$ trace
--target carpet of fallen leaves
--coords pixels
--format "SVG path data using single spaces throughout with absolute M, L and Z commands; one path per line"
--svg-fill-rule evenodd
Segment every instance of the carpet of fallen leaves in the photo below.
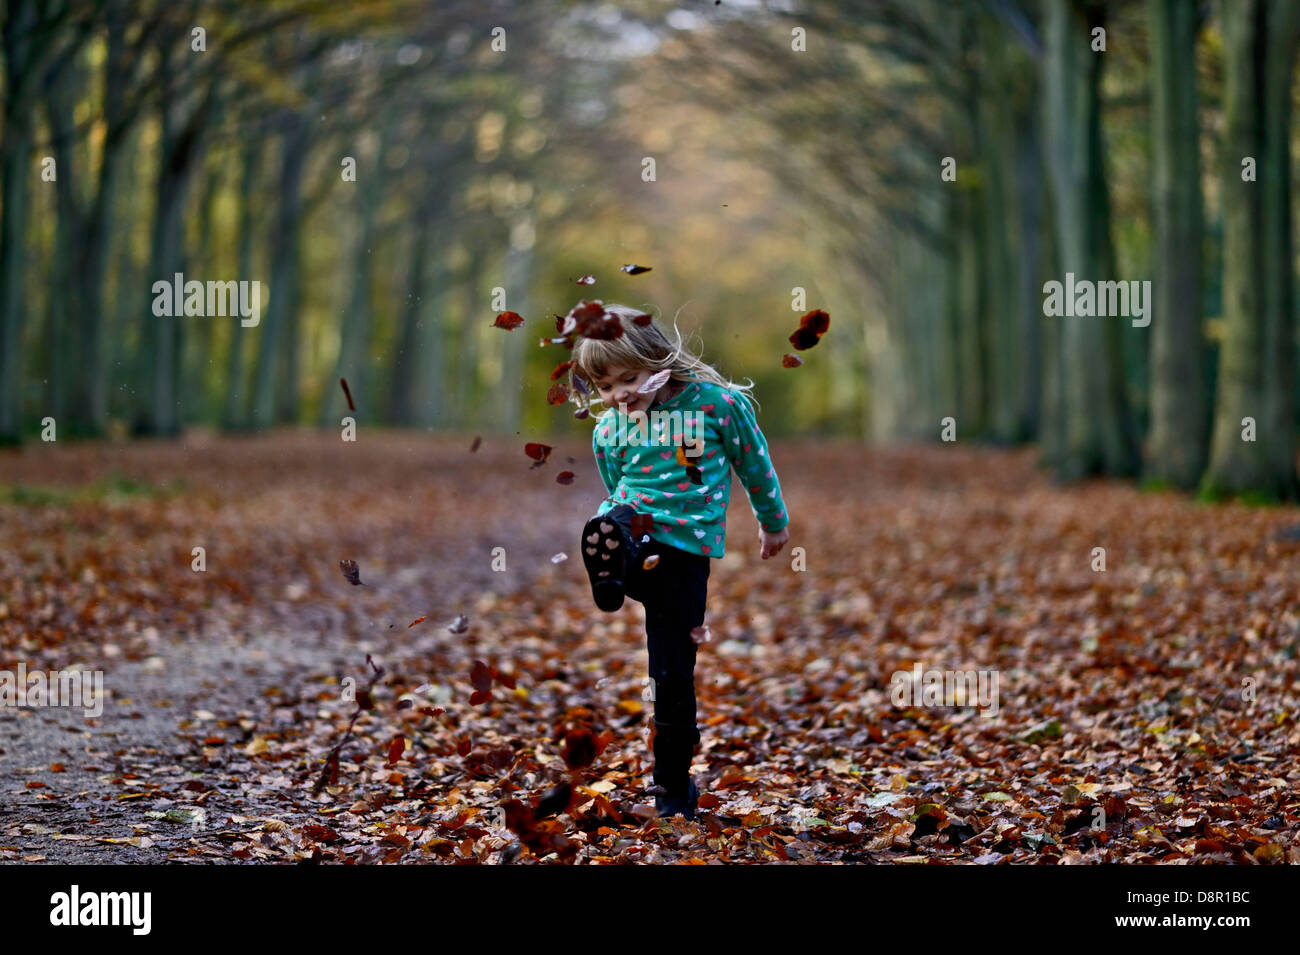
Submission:
M 349 444 L 310 434 L 27 449 L 5 457 L 0 552 L 0 668 L 99 666 L 113 695 L 100 721 L 75 716 L 57 764 L 27 767 L 33 709 L 0 719 L 0 859 L 268 863 L 1041 863 L 1300 863 L 1297 646 L 1300 641 L 1300 510 L 1205 504 L 1112 481 L 1057 488 L 1035 468 L 1034 452 L 960 448 L 869 449 L 843 442 L 773 442 L 791 520 L 789 545 L 776 559 L 759 560 L 757 527 L 740 486 L 733 488 L 727 558 L 714 562 L 696 680 L 702 741 L 693 764 L 702 807 L 695 822 L 654 817 L 642 606 L 630 601 L 614 615 L 595 610 L 574 538 L 603 495 L 587 443 L 565 442 L 538 468 L 516 441 L 385 434 Z M 981 670 L 997 676 L 997 714 L 975 705 L 894 705 L 891 678 L 918 665 L 927 670 Z M 135 671 L 163 679 L 165 734 L 133 739 L 133 684 Z M 225 682 L 164 678 L 200 651 L 232 661 Z M 192 547 L 206 547 L 206 572 L 191 570 Z M 356 560 L 360 586 L 348 583 L 339 561 Z

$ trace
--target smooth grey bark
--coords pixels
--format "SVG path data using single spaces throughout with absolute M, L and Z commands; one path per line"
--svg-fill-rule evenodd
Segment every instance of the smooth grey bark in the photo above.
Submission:
M 1224 337 L 1221 348 L 1210 462 L 1202 482 L 1203 491 L 1212 496 L 1253 492 L 1281 500 L 1300 497 L 1296 475 L 1293 397 L 1295 349 L 1293 309 L 1294 270 L 1290 204 L 1290 91 L 1300 19 L 1298 0 L 1234 0 L 1218 7 L 1223 26 L 1225 143 L 1222 176 L 1224 232 Z M 1257 159 L 1257 180 L 1243 181 L 1243 158 Z M 1245 419 L 1255 421 L 1255 440 L 1244 440 Z
M 1197 486 L 1208 456 L 1209 399 L 1202 318 L 1203 223 L 1195 51 L 1197 24 L 1196 5 L 1177 0 L 1147 0 L 1151 46 L 1154 246 L 1153 318 L 1149 329 L 1151 354 L 1151 433 L 1146 475 L 1185 489 Z
M 1046 53 L 1043 64 L 1045 134 L 1050 150 L 1050 172 L 1058 271 L 1054 278 L 1064 284 L 1068 273 L 1087 281 L 1107 281 L 1113 276 L 1113 255 L 1109 232 L 1109 203 L 1100 120 L 1100 77 L 1105 54 L 1090 50 L 1091 29 L 1104 25 L 1104 6 L 1096 3 L 1064 0 L 1046 5 Z M 1125 396 L 1122 360 L 1121 317 L 1059 317 L 1060 328 L 1061 420 L 1065 430 L 1056 468 L 1059 476 L 1070 480 L 1093 474 L 1133 475 L 1141 464 L 1136 432 Z

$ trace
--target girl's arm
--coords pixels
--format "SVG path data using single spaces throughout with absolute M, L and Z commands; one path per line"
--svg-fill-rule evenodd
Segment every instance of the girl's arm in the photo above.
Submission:
M 743 395 L 736 395 L 727 407 L 731 410 L 719 422 L 725 453 L 739 476 L 748 494 L 752 509 L 763 531 L 773 533 L 783 530 L 789 522 L 777 475 L 769 456 L 767 442 L 758 425 L 752 408 Z

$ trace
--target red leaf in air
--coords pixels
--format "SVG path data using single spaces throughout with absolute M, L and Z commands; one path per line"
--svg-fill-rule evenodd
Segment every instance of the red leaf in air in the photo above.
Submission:
M 633 322 L 639 326 L 649 326 L 653 321 L 653 316 L 647 313 L 642 313 L 632 317 Z
M 390 766 L 394 765 L 402 756 L 405 749 L 405 740 L 403 735 L 397 735 L 391 742 L 388 750 L 387 759 L 387 764 Z
M 633 536 L 639 537 L 650 533 L 653 528 L 654 523 L 653 518 L 649 515 L 637 513 L 632 516 L 630 522 L 630 529 Z
M 362 688 L 356 692 L 355 700 L 360 710 L 371 710 L 374 706 L 373 696 L 368 688 Z
M 547 402 L 551 405 L 559 405 L 564 403 L 568 398 L 568 387 L 562 382 L 557 382 L 550 387 L 547 394 Z
M 553 449 L 552 446 L 535 442 L 528 442 L 525 446 L 525 453 L 539 463 L 544 463 Z
M 783 367 L 788 368 L 800 367 L 803 363 L 802 359 L 798 356 L 790 353 L 783 354 L 782 363 Z
M 357 563 L 352 560 L 340 560 L 339 564 L 342 572 L 347 580 L 354 585 L 362 585 L 359 576 L 359 569 Z
M 577 408 L 574 413 L 574 418 L 581 420 L 589 416 L 590 412 L 588 408 Z
M 805 350 L 816 345 L 823 334 L 829 329 L 829 315 L 820 309 L 808 312 L 800 320 L 800 328 L 790 336 L 789 340 L 796 350 Z
M 524 323 L 524 319 L 518 313 L 511 311 L 506 311 L 496 316 L 492 327 L 499 327 L 508 330 L 512 330 L 518 327 Z
M 481 436 L 476 436 L 471 446 L 470 451 L 472 453 L 476 451 L 480 447 L 482 439 Z
M 574 472 L 566 470 L 559 473 L 556 479 L 557 483 L 564 485 L 571 485 L 575 478 Z
M 485 692 L 491 689 L 492 681 L 492 668 L 482 661 L 476 660 L 472 667 L 470 681 L 476 690 Z
M 350 390 L 345 378 L 340 378 L 340 383 L 347 399 L 349 410 L 356 411 L 350 391 Z
M 563 362 L 552 371 L 551 376 L 552 381 L 557 380 L 573 366 L 572 360 Z
M 333 752 L 328 761 L 327 766 L 329 782 L 328 784 L 332 786 L 337 785 L 339 770 L 339 756 L 338 752 Z
M 597 751 L 595 736 L 590 729 L 583 727 L 568 731 L 565 737 L 561 755 L 569 769 L 573 770 L 590 766 L 595 759 Z
M 458 753 L 463 757 L 468 755 L 472 748 L 472 743 L 468 737 L 463 739 L 458 743 L 457 748 Z
M 413 621 L 408 625 L 408 629 L 409 629 L 422 622 L 428 617 L 422 616 Z
M 651 267 L 644 267 L 637 265 L 630 264 L 621 266 L 621 270 L 628 274 L 635 275 L 650 271 Z
M 498 683 L 512 690 L 516 689 L 516 681 L 513 675 L 509 674 L 503 674 L 493 669 L 494 677 Z
M 469 703 L 472 707 L 478 705 L 491 699 L 491 693 L 486 691 L 474 691 L 469 699 Z
M 596 281 L 593 275 L 587 275 L 576 280 L 576 284 L 585 285 L 594 285 Z

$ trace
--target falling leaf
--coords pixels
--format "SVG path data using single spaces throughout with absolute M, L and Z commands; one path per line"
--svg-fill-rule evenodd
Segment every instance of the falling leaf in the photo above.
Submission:
M 398 735 L 390 743 L 387 755 L 387 764 L 390 766 L 394 765 L 402 756 L 405 750 L 406 742 L 404 736 Z
M 631 275 L 635 275 L 650 271 L 652 267 L 644 267 L 633 264 L 627 264 L 620 267 L 621 270 Z
M 574 482 L 575 476 L 574 472 L 566 470 L 559 473 L 556 478 L 557 482 L 563 485 L 570 485 Z
M 345 378 L 340 378 L 340 383 L 344 392 L 348 405 L 350 411 L 356 411 L 350 391 L 350 390 Z
M 803 360 L 798 356 L 790 353 L 784 353 L 782 359 L 782 365 L 786 368 L 792 368 L 801 366 L 803 364 Z
M 506 311 L 497 315 L 491 327 L 499 327 L 508 330 L 512 330 L 519 327 L 524 323 L 524 319 L 518 313 L 511 311 Z
M 483 692 L 490 690 L 492 683 L 492 669 L 484 662 L 480 660 L 475 660 L 471 669 L 470 681 L 472 686 L 477 690 Z
M 420 616 L 407 625 L 409 629 L 422 622 L 428 618 L 425 616 Z
M 544 463 L 548 459 L 553 447 L 542 443 L 532 442 L 528 442 L 525 446 L 525 451 L 526 455 L 533 459 L 539 464 Z
M 482 440 L 481 436 L 476 436 L 470 448 L 470 453 L 477 451 L 481 444 Z
M 660 554 L 651 554 L 646 557 L 642 563 L 643 569 L 648 570 L 653 569 L 660 561 Z
M 557 564 L 566 560 L 567 560 L 567 554 L 561 552 L 556 554 L 551 557 L 551 561 L 553 564 Z
M 791 335 L 789 340 L 796 350 L 806 350 L 816 345 L 829 326 L 829 315 L 821 310 L 813 310 L 801 317 L 799 329 Z
M 643 384 L 638 389 L 638 394 L 652 394 L 656 392 L 666 384 L 670 378 L 672 373 L 672 369 L 664 369 L 649 376 Z
M 647 313 L 641 313 L 632 317 L 632 320 L 636 325 L 644 327 L 652 324 L 653 320 L 653 316 Z
M 596 280 L 593 275 L 587 275 L 576 280 L 576 284 L 585 285 L 594 285 Z
M 573 360 L 563 362 L 552 371 L 551 376 L 552 381 L 557 380 L 569 370 L 573 367 Z M 573 376 L 575 381 L 580 380 L 575 376 Z
M 468 625 L 468 618 L 462 614 L 457 616 L 453 622 L 447 629 L 454 634 L 461 634 L 467 631 Z
M 562 382 L 557 382 L 548 389 L 547 396 L 547 402 L 551 405 L 559 405 L 567 401 L 569 393 L 567 386 Z
M 591 765 L 597 754 L 596 740 L 594 734 L 586 727 L 570 730 L 565 736 L 561 754 L 566 764 L 570 770 L 583 768 Z
M 346 579 L 353 585 L 363 585 L 359 577 L 359 569 L 356 561 L 344 559 L 339 561 L 340 568 Z
M 711 637 L 709 629 L 707 625 L 702 625 L 692 629 L 690 633 L 693 640 L 696 644 L 708 643 Z

